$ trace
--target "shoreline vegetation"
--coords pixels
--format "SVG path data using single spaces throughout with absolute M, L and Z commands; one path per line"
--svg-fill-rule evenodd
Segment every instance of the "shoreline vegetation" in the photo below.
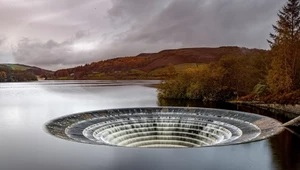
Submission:
M 271 50 L 254 54 L 241 56 L 237 55 L 225 56 L 218 61 L 216 61 L 199 68 L 190 69 L 171 78 L 159 85 L 158 89 L 160 98 L 173 99 L 194 99 L 206 101 L 234 101 L 264 108 L 277 109 L 299 114 L 300 94 L 300 4 L 299 0 L 288 0 L 278 14 L 279 18 L 275 26 L 273 24 L 274 32 L 270 34 L 271 40 L 268 40 Z

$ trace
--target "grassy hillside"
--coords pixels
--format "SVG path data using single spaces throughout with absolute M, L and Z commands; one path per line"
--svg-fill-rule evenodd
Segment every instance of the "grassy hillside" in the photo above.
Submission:
M 3 64 L 9 67 L 11 69 L 17 71 L 25 71 L 31 68 L 32 67 L 24 65 L 16 64 Z
M 167 78 L 175 73 L 180 72 L 189 68 L 199 67 L 200 65 L 218 61 L 221 58 L 227 56 L 250 56 L 264 51 L 263 50 L 242 48 L 238 47 L 220 47 L 218 48 L 190 48 L 180 49 L 164 50 L 160 52 L 156 53 L 144 53 L 136 56 L 124 57 L 95 62 L 81 66 L 76 67 L 67 69 L 59 70 L 54 73 L 56 79 L 163 79 Z
M 33 81 L 37 80 L 38 77 L 46 78 L 53 77 L 53 72 L 48 70 L 41 69 L 41 68 L 24 65 L 18 64 L 0 64 L 0 82 L 18 82 L 29 81 Z

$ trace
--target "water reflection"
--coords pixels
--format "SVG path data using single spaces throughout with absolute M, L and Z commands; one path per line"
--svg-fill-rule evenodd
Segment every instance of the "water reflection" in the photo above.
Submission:
M 296 145 L 300 142 L 298 138 L 287 131 L 278 136 L 270 139 L 257 142 L 233 146 L 178 150 L 176 149 L 143 149 L 121 148 L 88 145 L 70 142 L 55 138 L 47 134 L 43 130 L 44 123 L 54 118 L 73 113 L 94 110 L 114 108 L 154 106 L 160 105 L 181 106 L 188 106 L 183 102 L 182 104 L 158 101 L 156 89 L 147 87 L 152 84 L 148 82 L 138 81 L 125 82 L 119 81 L 90 81 L 86 82 L 78 81 L 67 82 L 45 81 L 46 82 L 22 83 L 8 83 L 0 84 L 0 170 L 30 170 L 34 169 L 51 170 L 55 169 L 62 170 L 115 170 L 120 169 L 124 170 L 141 169 L 145 170 L 149 169 L 162 170 L 170 169 L 175 170 L 185 169 L 226 170 L 295 170 L 300 169 L 299 147 Z M 215 107 L 231 109 L 240 109 L 243 107 L 231 106 L 225 106 L 219 103 L 204 105 L 198 102 L 189 103 L 189 106 L 196 106 Z M 282 121 L 286 120 L 283 116 Z
M 300 148 L 299 144 L 300 142 L 300 138 L 294 135 L 292 135 L 289 131 L 285 131 L 279 135 L 268 140 L 270 144 L 270 146 L 272 150 L 272 154 L 274 162 L 278 167 L 278 169 L 300 169 Z
M 290 169 L 288 170 L 300 169 L 300 139 L 297 135 L 292 133 L 288 130 L 285 130 L 284 132 L 278 135 L 264 141 L 263 142 L 267 141 L 269 143 L 265 145 L 270 148 L 271 154 L 273 158 L 272 161 L 273 169 L 282 170 Z M 158 105 L 163 106 L 178 106 L 197 107 L 201 107 L 218 108 L 243 111 L 248 112 L 255 113 L 271 117 L 276 119 L 282 122 L 286 122 L 290 120 L 295 117 L 295 115 L 291 115 L 280 113 L 275 114 L 271 112 L 257 108 L 242 105 L 238 105 L 227 103 L 220 103 L 202 102 L 198 100 L 174 100 L 158 99 Z M 298 128 L 296 129 L 291 129 L 294 133 L 300 134 L 300 129 Z

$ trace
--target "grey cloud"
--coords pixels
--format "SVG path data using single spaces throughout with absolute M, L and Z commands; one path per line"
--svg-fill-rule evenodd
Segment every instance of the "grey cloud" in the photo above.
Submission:
M 213 0 L 188 0 L 184 1 L 180 0 L 173 0 L 163 9 L 151 18 L 142 20 L 131 25 L 130 31 L 124 32 L 124 37 L 123 42 L 133 42 L 138 41 L 142 43 L 154 43 L 158 42 L 173 43 L 175 42 L 180 43 L 185 47 L 194 46 L 209 46 L 236 45 L 250 47 L 260 47 L 268 48 L 266 41 L 271 30 L 271 25 L 275 23 L 276 19 L 276 14 L 283 4 L 282 0 L 225 0 L 221 1 Z M 126 13 L 134 20 L 140 16 L 136 16 L 132 12 Z M 135 10 L 131 8 L 139 8 L 139 6 L 131 6 L 122 12 Z M 111 11 L 118 10 L 120 5 L 116 4 Z M 152 8 L 143 8 L 149 11 L 144 13 L 150 13 Z M 143 6 L 142 2 L 149 0 L 141 0 L 138 4 Z M 129 0 L 133 2 L 134 0 Z
M 111 0 L 112 4 L 112 8 L 108 11 L 109 16 L 113 21 L 117 20 L 118 21 L 123 20 L 129 22 L 137 22 L 137 24 L 141 21 L 145 19 L 150 19 L 150 18 L 158 13 L 166 7 L 172 0 L 153 0 L 149 1 L 145 0 Z
M 102 31 L 108 27 L 103 18 L 105 12 L 108 7 L 109 1 L 89 0 L 90 1 L 74 0 L 61 0 L 57 1 L 49 0 L 29 0 L 25 1 L 21 0 L 0 0 L 0 19 L 1 21 L 0 32 L 4 34 L 15 43 L 22 37 L 38 38 L 43 40 L 54 39 L 58 41 L 62 41 L 75 33 L 79 30 L 97 29 L 98 31 Z
M 93 61 L 94 57 L 91 52 L 83 51 L 74 52 L 72 49 L 72 45 L 76 44 L 78 40 L 89 35 L 87 34 L 82 34 L 86 31 L 80 31 L 75 34 L 75 36 L 65 40 L 61 42 L 57 42 L 53 40 L 49 40 L 45 42 L 39 40 L 35 40 L 28 38 L 24 38 L 20 40 L 16 48 L 14 49 L 13 54 L 15 58 L 16 62 L 20 63 L 21 62 L 25 64 L 33 65 L 37 66 L 41 66 L 48 69 L 58 69 L 64 67 L 79 65 L 83 63 L 89 62 Z
M 91 35 L 90 34 L 90 32 L 86 30 L 81 30 L 77 32 L 76 31 L 75 38 L 78 39 Z
M 64 0 L 58 1 L 46 0 L 25 2 L 16 0 L 12 1 L 21 3 L 12 4 L 5 4 L 0 0 L 0 18 L 2 22 L 0 31 L 7 37 L 6 41 L 14 42 L 15 47 L 12 53 L 16 62 L 54 69 L 73 66 L 115 57 L 136 55 L 145 52 L 155 52 L 169 48 L 213 46 L 232 45 L 261 48 L 269 48 L 266 40 L 272 30 L 272 26 L 277 20 L 277 13 L 285 2 L 281 0 L 101 0 L 92 0 L 88 1 L 76 0 Z M 82 42 L 97 42 L 96 49 L 84 51 L 72 51 L 72 45 Z M 29 37 L 21 41 L 20 37 Z
M 34 40 L 27 38 L 23 38 L 19 43 L 13 54 L 15 58 L 16 62 L 30 65 L 39 66 L 43 68 L 55 70 L 64 68 L 68 67 L 72 67 L 84 64 L 116 57 L 120 57 L 132 55 L 136 55 L 140 53 L 145 52 L 159 51 L 162 45 L 166 48 L 174 48 L 179 47 L 178 44 L 169 44 L 169 45 L 158 43 L 154 44 L 130 43 L 118 43 L 112 44 L 108 47 L 104 48 L 100 48 L 98 45 L 95 49 L 87 51 L 73 51 L 72 46 L 77 43 L 77 39 L 71 38 L 62 42 L 57 42 L 53 40 L 46 41 L 46 42 Z
M 5 43 L 6 39 L 5 37 L 0 37 L 0 47 Z
M 12 59 L 12 55 L 9 49 L 9 45 L 7 39 L 7 37 L 1 36 L 0 37 L 0 63 L 11 63 L 15 61 Z

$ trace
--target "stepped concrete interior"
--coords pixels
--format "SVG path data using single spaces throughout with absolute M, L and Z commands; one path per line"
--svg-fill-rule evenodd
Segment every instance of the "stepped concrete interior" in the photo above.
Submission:
M 260 115 L 242 112 L 226 110 L 201 108 L 175 108 L 158 107 L 156 108 L 134 108 L 120 109 L 102 110 L 75 114 L 53 120 L 46 124 L 46 129 L 50 134 L 63 139 L 84 143 L 113 146 L 134 147 L 164 147 L 168 148 L 183 147 L 200 147 L 235 144 L 261 140 L 279 133 L 283 130 L 282 124 L 274 119 Z

